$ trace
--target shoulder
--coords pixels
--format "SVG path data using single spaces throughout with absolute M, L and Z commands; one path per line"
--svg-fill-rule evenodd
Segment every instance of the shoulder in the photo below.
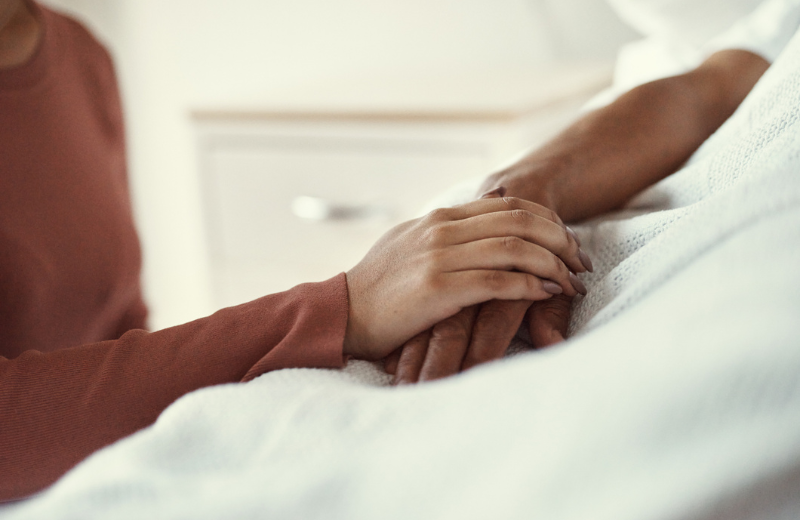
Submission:
M 109 52 L 84 24 L 72 17 L 48 8 L 39 6 L 45 32 L 46 44 L 53 47 L 52 55 L 56 62 L 53 66 L 63 86 L 74 95 L 85 102 L 85 106 L 92 107 L 96 116 L 109 134 L 121 140 L 123 132 L 123 125 L 119 90 L 112 58 Z
M 70 61 L 74 61 L 96 73 L 113 73 L 113 61 L 109 52 L 103 43 L 99 41 L 85 25 L 76 19 L 64 13 L 43 6 L 39 6 L 43 23 L 53 39 L 55 44 L 59 46 L 66 59 Z

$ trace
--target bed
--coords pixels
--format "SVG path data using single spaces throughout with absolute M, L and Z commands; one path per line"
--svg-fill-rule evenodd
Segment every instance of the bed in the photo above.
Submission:
M 522 353 L 440 382 L 393 389 L 377 365 L 354 361 L 343 371 L 300 369 L 271 372 L 250 383 L 217 386 L 188 394 L 169 407 L 154 425 L 92 455 L 43 494 L 0 510 L 9 519 L 131 518 L 209 519 L 228 518 L 399 518 L 681 519 L 772 520 L 800 518 L 800 117 L 800 38 L 795 38 L 734 115 L 679 172 L 637 197 L 625 210 L 576 228 L 597 270 L 585 278 L 590 295 L 576 303 L 568 341 L 555 348 L 530 353 L 520 332 L 512 350 Z M 461 191 L 449 193 L 450 202 L 458 202 Z

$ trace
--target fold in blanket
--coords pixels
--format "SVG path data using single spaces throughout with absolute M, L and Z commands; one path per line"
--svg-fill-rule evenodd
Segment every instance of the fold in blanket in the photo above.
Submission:
M 285 370 L 267 374 L 248 384 L 213 387 L 190 394 L 172 405 L 152 427 L 95 454 L 41 496 L 5 511 L 9 518 L 368 518 L 717 519 L 793 519 L 800 510 L 800 347 L 800 125 L 800 37 L 796 37 L 733 117 L 711 138 L 683 170 L 642 195 L 624 213 L 585 224 L 578 231 L 597 267 L 586 280 L 591 295 L 576 304 L 572 329 L 576 337 L 557 348 L 517 357 L 440 382 L 399 389 L 370 386 L 380 380 L 367 365 L 356 365 L 359 371 Z

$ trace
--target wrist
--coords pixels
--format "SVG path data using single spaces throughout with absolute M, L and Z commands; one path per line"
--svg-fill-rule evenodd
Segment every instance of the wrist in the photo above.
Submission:
M 484 184 L 485 191 L 503 185 L 506 189 L 505 195 L 524 199 L 544 206 L 552 210 L 562 217 L 561 212 L 564 206 L 561 202 L 559 185 L 563 177 L 562 172 L 566 171 L 566 161 L 550 157 L 543 159 L 529 156 L 514 164 L 489 176 Z
M 364 335 L 359 332 L 359 326 L 357 325 L 357 321 L 354 317 L 352 312 L 349 313 L 347 323 L 342 352 L 344 356 L 360 359 L 365 359 L 364 348 L 360 339 Z
M 363 298 L 358 286 L 358 275 L 352 271 L 358 270 L 358 266 L 346 273 L 346 278 L 348 294 L 348 317 L 343 344 L 343 355 L 359 359 L 371 359 L 370 351 L 370 345 L 369 318 L 365 315 L 363 307 Z

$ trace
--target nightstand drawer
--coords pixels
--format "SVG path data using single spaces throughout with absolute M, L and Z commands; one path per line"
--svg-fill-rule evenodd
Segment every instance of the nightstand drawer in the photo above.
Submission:
M 370 112 L 332 113 L 275 112 L 207 113 L 195 118 L 214 302 L 217 307 L 236 304 L 304 282 L 324 280 L 355 265 L 381 235 L 396 224 L 415 217 L 437 195 L 464 180 L 486 175 L 526 148 L 540 143 L 572 120 L 589 94 L 575 94 L 575 86 L 552 93 L 553 102 L 527 112 Z
M 287 289 L 299 283 L 325 279 L 355 265 L 378 238 L 392 226 L 416 216 L 425 202 L 433 196 L 463 179 L 488 172 L 493 160 L 489 147 L 479 141 L 414 141 L 386 139 L 255 136 L 251 135 L 246 139 L 219 142 L 205 150 L 203 182 L 215 299 L 220 306 L 231 305 L 269 293 Z

